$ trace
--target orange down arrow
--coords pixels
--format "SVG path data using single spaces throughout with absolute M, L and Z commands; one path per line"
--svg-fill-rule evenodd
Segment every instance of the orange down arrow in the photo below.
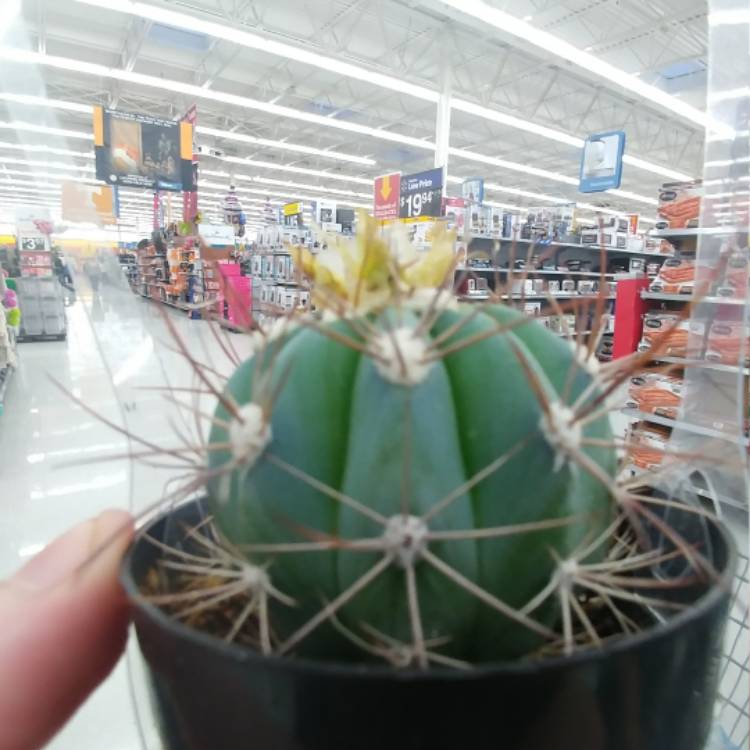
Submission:
M 390 175 L 387 175 L 382 178 L 381 187 L 381 195 L 384 200 L 387 200 L 392 192 L 391 187 L 390 179 L 391 179 Z

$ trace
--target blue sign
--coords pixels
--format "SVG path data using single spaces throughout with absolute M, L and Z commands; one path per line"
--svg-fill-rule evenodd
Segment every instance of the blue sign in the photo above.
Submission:
M 584 143 L 580 173 L 580 192 L 585 193 L 600 192 L 620 187 L 622 176 L 622 163 L 626 140 L 624 131 L 612 131 L 589 136 Z
M 400 197 L 399 218 L 414 218 L 422 216 L 437 217 L 442 215 L 443 168 L 441 167 L 414 174 L 401 176 L 400 187 Z
M 478 177 L 465 180 L 462 184 L 462 197 L 471 204 L 482 204 L 484 199 L 484 179 Z

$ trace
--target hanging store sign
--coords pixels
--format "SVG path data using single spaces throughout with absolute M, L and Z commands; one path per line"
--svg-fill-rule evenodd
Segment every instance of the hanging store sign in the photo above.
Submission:
M 284 204 L 282 208 L 282 212 L 284 217 L 289 217 L 303 214 L 303 202 L 295 202 L 291 203 Z
M 408 219 L 423 217 L 437 217 L 442 216 L 443 176 L 445 170 L 441 167 L 414 174 L 402 176 L 400 182 L 400 197 L 399 218 Z
M 620 187 L 622 176 L 622 163 L 625 146 L 625 133 L 621 131 L 613 131 L 589 136 L 585 141 L 582 155 L 579 191 L 585 193 L 601 192 Z
M 108 184 L 176 192 L 194 190 L 193 149 L 193 126 L 187 121 L 178 122 L 149 116 L 94 107 L 93 122 L 96 165 L 96 177 Z
M 374 218 L 384 220 L 392 220 L 399 218 L 400 191 L 401 173 L 392 173 L 375 178 L 374 184 Z
M 462 184 L 462 196 L 468 203 L 481 205 L 484 200 L 484 179 L 478 177 L 465 180 Z

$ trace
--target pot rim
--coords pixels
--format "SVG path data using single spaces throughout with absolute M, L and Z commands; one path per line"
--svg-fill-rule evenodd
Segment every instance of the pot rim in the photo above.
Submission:
M 246 646 L 227 642 L 215 636 L 188 626 L 172 617 L 162 609 L 143 598 L 133 574 L 132 559 L 138 544 L 149 544 L 144 534 L 172 513 L 201 500 L 193 499 L 176 506 L 152 519 L 138 531 L 122 561 L 120 579 L 132 608 L 140 610 L 159 627 L 173 631 L 179 640 L 190 640 L 225 657 L 240 661 L 256 661 L 285 671 L 360 679 L 390 679 L 416 682 L 479 679 L 500 675 L 529 675 L 545 670 L 556 670 L 598 662 L 638 647 L 647 642 L 669 638 L 676 631 L 705 615 L 732 593 L 732 583 L 738 562 L 737 544 L 727 526 L 718 518 L 703 516 L 718 530 L 727 549 L 727 560 L 718 580 L 712 583 L 706 592 L 692 604 L 672 617 L 664 624 L 658 624 L 636 634 L 619 637 L 605 643 L 602 649 L 591 648 L 577 652 L 570 656 L 559 656 L 535 660 L 527 657 L 514 661 L 473 663 L 471 669 L 463 670 L 437 666 L 424 671 L 415 668 L 399 669 L 385 665 L 340 662 L 262 654 Z

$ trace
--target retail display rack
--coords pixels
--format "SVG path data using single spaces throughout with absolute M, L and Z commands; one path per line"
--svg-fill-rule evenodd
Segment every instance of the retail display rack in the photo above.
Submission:
M 200 317 L 200 310 L 198 306 L 218 299 L 219 285 L 215 269 L 211 262 L 202 259 L 198 239 L 194 237 L 176 237 L 164 242 L 150 243 L 134 253 L 129 252 L 121 254 L 119 258 L 123 272 L 134 291 L 144 298 L 190 313 L 191 317 Z
M 298 227 L 288 227 L 277 225 L 269 225 L 259 232 L 256 244 L 250 254 L 249 261 L 253 287 L 252 296 L 252 313 L 254 321 L 260 325 L 296 309 L 311 309 L 310 285 L 296 269 L 292 255 L 289 250 L 290 246 L 305 247 L 315 253 L 318 249 L 311 230 Z

